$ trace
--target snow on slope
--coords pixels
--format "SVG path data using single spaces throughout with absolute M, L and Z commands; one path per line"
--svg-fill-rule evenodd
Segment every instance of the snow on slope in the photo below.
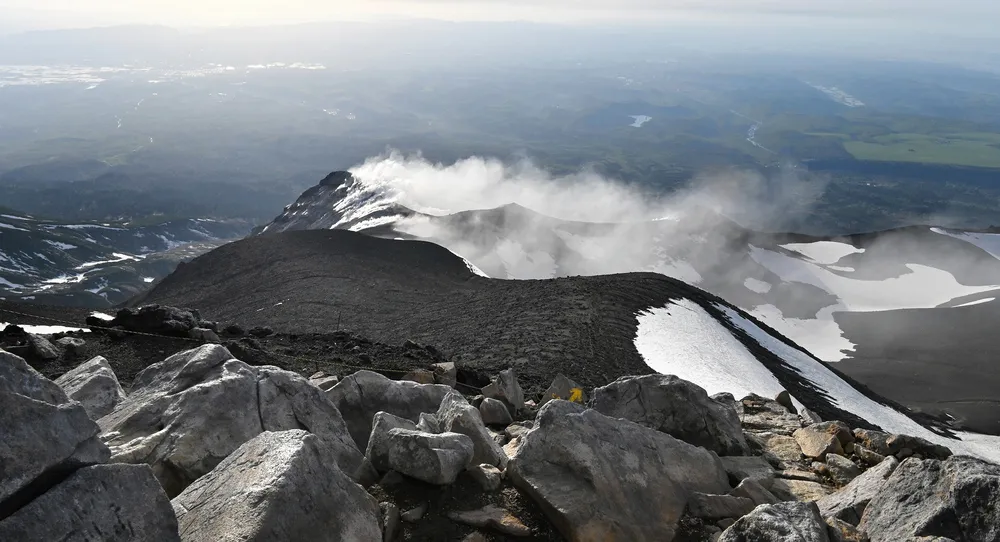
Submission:
M 816 241 L 809 243 L 792 243 L 780 245 L 783 248 L 797 252 L 809 258 L 817 263 L 827 265 L 834 264 L 847 255 L 865 252 L 865 249 L 860 249 L 845 243 L 830 241 Z
M 979 233 L 967 232 L 951 232 L 938 228 L 931 228 L 932 232 L 947 236 L 967 242 L 976 246 L 987 252 L 996 258 L 1000 260 L 1000 234 Z
M 754 246 L 749 247 L 751 258 L 778 276 L 782 281 L 807 284 L 818 287 L 837 297 L 839 301 L 818 312 L 815 319 L 801 320 L 783 317 L 779 310 L 767 305 L 755 307 L 751 313 L 822 359 L 829 361 L 838 361 L 855 348 L 844 336 L 833 317 L 834 312 L 849 311 L 879 311 L 903 309 L 932 308 L 957 298 L 997 289 L 998 285 L 968 286 L 960 283 L 947 271 L 919 264 L 905 264 L 910 272 L 897 277 L 880 280 L 860 280 L 835 273 L 820 262 L 837 262 L 846 254 L 860 252 L 849 245 L 831 242 L 810 243 L 819 247 L 784 245 L 783 249 L 795 246 L 796 251 L 808 256 L 812 262 Z
M 984 298 L 953 306 L 954 308 L 967 307 L 990 302 L 996 299 L 993 297 Z
M 650 309 L 637 314 L 638 326 L 635 342 L 636 349 L 652 369 L 663 374 L 672 374 L 700 385 L 710 394 L 728 392 L 739 398 L 754 393 L 771 398 L 784 389 L 776 377 L 724 326 L 697 303 L 686 299 L 670 303 L 666 307 Z M 815 359 L 771 335 L 730 308 L 716 304 L 729 321 L 829 395 L 836 406 L 879 425 L 886 431 L 917 436 L 948 447 L 955 452 L 979 456 L 994 461 L 1000 461 L 1000 437 L 959 432 L 960 441 L 943 437 L 927 429 L 902 413 L 868 398 Z

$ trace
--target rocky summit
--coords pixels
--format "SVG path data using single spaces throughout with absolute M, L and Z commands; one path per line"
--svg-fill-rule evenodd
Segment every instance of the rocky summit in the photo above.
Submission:
M 607 385 L 552 398 L 523 392 L 515 370 L 505 370 L 477 386 L 397 380 L 372 371 L 341 372 L 335 385 L 321 388 L 318 379 L 267 365 L 247 364 L 222 345 L 206 344 L 152 364 L 122 386 L 106 358 L 89 359 L 54 382 L 36 371 L 22 357 L 0 350 L 0 458 L 0 541 L 388 541 L 392 540 L 681 541 L 1000 541 L 1000 467 L 909 435 L 892 434 L 793 412 L 780 397 L 709 395 L 702 387 L 674 376 L 624 376 Z M 567 388 L 567 378 L 560 374 L 546 391 Z M 506 415 L 486 417 L 495 408 Z

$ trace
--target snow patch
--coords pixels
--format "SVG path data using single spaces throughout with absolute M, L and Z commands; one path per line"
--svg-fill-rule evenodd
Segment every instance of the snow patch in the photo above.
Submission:
M 765 294 L 769 292 L 772 288 L 771 284 L 761 280 L 750 277 L 744 280 L 744 286 L 749 290 L 756 293 L 761 294 Z
M 3 329 L 10 325 L 16 325 L 24 330 L 28 333 L 40 335 L 49 335 L 58 333 L 81 332 L 89 332 L 89 329 L 63 326 L 49 325 L 33 325 L 13 324 L 5 322 L 0 322 L 0 329 Z
M 95 311 L 90 314 L 90 316 L 98 319 L 106 321 L 110 321 L 114 320 L 114 317 L 105 313 Z
M 652 117 L 644 115 L 634 115 L 630 117 L 635 121 L 629 126 L 637 128 L 642 127 L 646 123 L 652 120 Z
M 808 243 L 791 243 L 780 245 L 781 247 L 801 254 L 819 264 L 828 265 L 834 264 L 847 255 L 859 253 L 864 253 L 865 249 L 855 247 L 852 245 L 845 243 L 830 241 L 819 241 Z
M 838 407 L 879 425 L 886 431 L 921 437 L 935 443 L 949 447 L 956 453 L 965 453 L 981 457 L 995 462 L 1000 461 L 1000 437 L 965 433 L 959 433 L 962 440 L 949 439 L 932 432 L 898 411 L 871 400 L 839 377 L 828 368 L 801 351 L 786 344 L 743 317 L 729 307 L 717 304 L 716 307 L 723 311 L 730 321 L 756 341 L 796 369 L 802 377 L 814 383 L 829 396 Z M 759 362 L 756 370 L 770 374 Z M 774 396 L 768 389 L 766 393 L 756 391 L 759 395 Z
M 935 227 L 930 230 L 938 234 L 944 235 L 970 243 L 987 252 L 997 259 L 1000 259 L 1000 234 L 973 233 L 969 232 L 954 233 Z
M 954 308 L 974 306 L 975 305 L 991 302 L 996 299 L 993 297 L 986 298 L 980 299 L 957 305 L 955 305 Z
M 9 224 L 0 222 L 0 229 L 8 229 L 18 231 L 28 232 L 30 230 L 23 228 L 22 228 Z
M 786 318 L 776 306 L 768 304 L 756 307 L 749 313 L 769 326 L 806 349 L 815 356 L 822 360 L 830 362 L 841 361 L 848 355 L 856 350 L 856 345 L 843 336 L 843 332 L 833 317 L 836 306 L 827 307 L 818 312 L 814 319 L 806 319 Z

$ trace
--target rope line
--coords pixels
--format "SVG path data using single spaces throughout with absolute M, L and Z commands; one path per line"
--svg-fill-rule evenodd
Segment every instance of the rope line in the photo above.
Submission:
M 0 307 L 0 312 L 7 313 L 18 316 L 44 320 L 60 324 L 75 329 L 95 329 L 155 338 L 163 340 L 179 340 L 194 343 L 200 346 L 207 343 L 200 340 L 188 337 L 167 336 L 150 333 L 93 325 L 81 326 L 77 323 L 61 319 L 19 312 Z M 329 364 L 348 369 L 364 370 L 403 375 L 409 374 L 413 370 L 386 369 L 370 366 L 364 366 L 335 362 L 327 362 L 299 356 L 293 356 L 276 352 L 264 351 L 267 355 L 292 360 L 311 363 L 316 365 L 321 364 Z M 482 389 L 460 382 L 456 382 L 456 386 L 460 386 L 479 393 Z

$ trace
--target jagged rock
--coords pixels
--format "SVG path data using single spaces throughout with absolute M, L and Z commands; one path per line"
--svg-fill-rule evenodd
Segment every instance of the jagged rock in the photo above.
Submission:
M 177 354 L 140 372 L 135 379 L 132 393 L 110 414 L 99 420 L 104 439 L 110 448 L 115 462 L 148 463 L 169 496 L 177 495 L 192 482 L 210 471 L 238 447 L 262 432 L 304 428 L 329 442 L 336 451 L 340 467 L 357 481 L 368 483 L 374 479 L 374 471 L 348 434 L 346 426 L 338 411 L 323 393 L 297 374 L 271 367 L 251 367 L 233 358 L 225 348 L 217 345 L 205 345 L 196 349 Z
M 779 502 L 778 498 L 761 484 L 752 478 L 747 478 L 742 481 L 734 490 L 730 492 L 730 496 L 743 497 L 751 500 L 755 505 L 768 504 L 773 504 Z
M 221 340 L 215 331 L 205 328 L 198 327 L 189 331 L 190 338 L 205 343 L 220 344 Z
M 389 451 L 390 447 L 389 430 L 399 428 L 413 430 L 418 430 L 417 425 L 410 421 L 385 412 L 377 412 L 374 418 L 372 431 L 368 443 L 365 455 L 377 471 L 384 472 L 391 470 L 389 462 Z
M 826 466 L 829 474 L 838 485 L 846 485 L 862 473 L 861 469 L 850 460 L 842 456 L 834 454 L 828 454 L 826 461 Z
M 248 334 L 254 337 L 263 338 L 273 335 L 274 331 L 271 327 L 267 326 L 257 326 L 252 328 L 248 332 Z
M 842 489 L 817 501 L 819 507 L 823 516 L 841 519 L 852 525 L 858 525 L 869 502 L 882 488 L 885 482 L 898 466 L 899 462 L 894 457 L 888 457 L 879 465 L 866 471 L 857 477 Z
M 484 464 L 470 466 L 466 471 L 473 479 L 477 481 L 484 490 L 488 492 L 496 491 L 501 486 L 501 471 L 493 466 Z
M 938 459 L 942 460 L 949 458 L 952 454 L 951 450 L 944 446 L 934 444 L 922 438 L 906 435 L 893 434 L 886 438 L 886 445 L 891 453 L 898 455 L 905 450 L 911 450 L 909 455 L 920 454 L 923 458 Z
M 868 449 L 861 445 L 855 444 L 853 451 L 854 455 L 858 457 L 864 464 L 870 467 L 880 464 L 886 457 L 886 456 L 877 453 Z
M 265 432 L 241 446 L 209 473 L 196 481 L 173 500 L 182 539 L 194 541 L 234 541 L 360 540 L 373 541 L 382 539 L 377 501 L 337 466 L 337 452 L 327 441 L 300 429 L 280 432 Z
M 838 421 L 828 421 L 811 424 L 807 427 L 814 431 L 824 432 L 836 436 L 842 447 L 855 442 L 855 438 L 852 431 L 844 422 Z
M 506 444 L 507 438 L 505 432 L 498 432 L 488 428 L 489 433 L 495 442 L 501 447 Z
M 500 372 L 496 378 L 494 378 L 492 383 L 483 389 L 483 395 L 486 397 L 501 400 L 509 407 L 511 413 L 516 415 L 524 406 L 524 395 L 513 369 L 512 368 Z
M 491 504 L 477 510 L 469 511 L 456 511 L 449 513 L 448 517 L 454 521 L 475 527 L 488 528 L 512 536 L 530 536 L 532 530 L 524 525 L 521 521 L 506 510 Z
M 137 309 L 127 308 L 120 309 L 111 323 L 103 322 L 109 328 L 120 327 L 128 331 L 183 337 L 188 337 L 191 330 L 197 327 L 200 319 L 195 311 L 186 310 L 173 307 L 156 305 L 146 305 Z
M 919 536 L 939 536 L 968 541 L 1000 541 L 1000 466 L 969 457 L 955 456 L 943 461 L 909 459 L 900 464 L 872 498 L 865 510 L 860 526 L 874 542 L 893 542 Z
M 63 337 L 55 341 L 56 345 L 65 351 L 68 356 L 75 356 L 79 354 L 81 349 L 86 345 L 86 341 L 82 339 L 74 337 Z
M 832 542 L 869 542 L 868 536 L 862 532 L 858 530 L 856 526 L 836 518 L 825 517 L 824 519 L 828 526 L 828 533 Z
M 450 432 L 438 434 L 425 433 L 420 431 L 403 429 L 393 429 L 388 432 L 389 464 L 391 468 L 405 475 L 431 484 L 444 485 L 452 484 L 460 473 L 473 463 L 474 447 L 472 440 L 466 435 Z
M 98 438 L 99 428 L 81 405 L 71 400 L 60 387 L 37 372 L 21 358 L 0 349 L 0 461 L 0 503 L 6 501 L 45 473 L 67 473 L 82 467 L 106 462 L 110 455 L 108 449 Z
M 853 432 L 856 442 L 860 444 L 867 449 L 884 456 L 893 455 L 895 452 L 890 449 L 887 443 L 888 438 L 892 435 L 885 432 L 873 430 L 859 429 L 855 429 Z
M 732 393 L 726 392 L 720 392 L 722 393 L 717 393 L 710 396 L 712 400 L 724 405 L 728 405 L 734 407 L 732 408 L 737 409 L 737 404 L 738 402 Z
M 434 414 L 424 413 L 420 413 L 416 427 L 420 431 L 431 433 L 442 433 L 440 423 Z
M 91 465 L 75 471 L 67 478 L 35 498 L 10 516 L 0 520 L 0 541 L 73 541 L 96 540 L 111 542 L 128 542 L 141 540 L 170 542 L 178 540 L 178 524 L 169 500 L 147 465 L 118 465 Z
M 792 479 L 775 479 L 770 488 L 770 490 L 775 496 L 784 501 L 803 501 L 807 502 L 816 501 L 832 493 L 832 490 L 817 482 Z
M 398 533 L 401 516 L 399 507 L 391 503 L 385 502 L 379 504 L 382 515 L 383 533 L 382 542 L 392 542 L 396 537 Z
M 502 448 L 505 455 L 508 459 L 515 456 L 517 451 L 520 447 L 523 441 L 523 437 L 515 437 L 506 444 Z
M 801 449 L 803 454 L 810 458 L 824 460 L 828 453 L 839 454 L 843 454 L 843 449 L 836 435 L 828 433 L 824 430 L 818 429 L 815 425 L 798 429 L 792 434 Z
M 740 401 L 738 407 L 740 411 L 740 419 L 745 429 L 755 432 L 769 432 L 789 436 L 802 425 L 798 416 L 789 412 L 786 408 L 775 401 L 755 394 L 751 394 Z
M 125 394 L 112 368 L 105 358 L 98 356 L 78 366 L 57 379 L 55 383 L 62 387 L 69 397 L 81 404 L 93 420 L 97 420 L 113 411 L 116 406 L 125 398 Z
M 824 421 L 818 414 L 804 407 L 799 413 L 800 416 L 806 424 L 811 424 L 820 423 Z
M 814 503 L 787 502 L 770 505 L 759 506 L 750 513 L 738 520 L 721 534 L 718 542 L 830 542 L 827 527 Z
M 417 423 L 420 413 L 436 413 L 444 397 L 454 391 L 451 387 L 442 385 L 419 384 L 409 381 L 395 381 L 375 372 L 367 371 L 360 371 L 345 378 L 326 393 L 343 415 L 350 433 L 360 449 L 366 449 L 368 438 L 371 432 L 373 419 L 377 412 L 382 411 Z
M 792 401 L 790 394 L 787 390 L 783 390 L 779 392 L 775 398 L 775 402 L 782 406 L 789 412 L 793 414 L 798 414 L 798 412 Z
M 513 420 L 509 412 L 503 402 L 495 399 L 485 398 L 478 408 L 484 423 L 488 425 L 509 425 Z
M 765 459 L 759 456 L 726 456 L 720 458 L 728 475 L 732 483 L 737 484 L 746 479 L 751 479 L 768 488 L 775 477 L 775 470 Z
M 714 520 L 725 518 L 739 518 L 751 512 L 757 506 L 750 498 L 730 495 L 717 495 L 692 492 L 689 497 L 688 504 L 688 512 L 693 516 L 698 518 Z
M 799 444 L 795 438 L 789 436 L 772 433 L 760 433 L 753 436 L 756 441 L 759 442 L 765 453 L 765 455 L 769 454 L 779 461 L 782 462 L 799 463 L 803 458 L 803 453 Z
M 453 387 L 457 386 L 457 369 L 455 363 L 451 362 L 434 363 L 431 366 L 436 383 Z
M 240 337 L 246 334 L 246 332 L 244 328 L 238 324 L 233 323 L 228 325 L 224 329 L 224 333 L 231 336 Z
M 410 523 L 414 523 L 422 519 L 428 508 L 428 504 L 425 502 L 413 508 L 402 513 L 400 517 L 404 521 Z
M 474 444 L 474 455 L 472 459 L 472 464 L 486 464 L 504 467 L 507 459 L 501 446 L 495 441 L 485 425 L 478 409 L 473 407 L 458 392 L 452 391 L 440 402 L 440 407 L 436 415 L 442 431 L 459 433 L 468 436 Z
M 541 406 L 553 399 L 561 399 L 582 404 L 586 404 L 588 400 L 585 392 L 582 387 L 561 373 L 553 381 L 547 390 L 542 394 L 541 401 Z
M 199 320 L 197 327 L 206 329 L 210 330 L 214 332 L 218 332 L 219 328 L 219 323 L 214 321 L 206 320 Z
M 599 539 L 637 540 L 672 540 L 690 493 L 694 491 L 711 494 L 724 494 L 731 490 L 726 473 L 719 458 L 713 453 L 678 440 L 671 436 L 628 421 L 609 417 L 571 402 L 553 399 L 539 411 L 534 429 L 518 439 L 523 441 L 509 465 L 506 474 L 513 484 L 537 502 L 562 534 L 571 541 Z
M 54 345 L 47 339 L 41 336 L 29 333 L 28 337 L 29 355 L 38 359 L 48 361 L 59 359 L 61 355 L 61 350 Z
M 721 455 L 745 455 L 748 449 L 736 411 L 710 399 L 703 388 L 671 375 L 649 375 L 633 377 L 623 377 L 608 385 L 595 389 L 591 407 L 608 416 L 626 419 L 668 434 L 691 444 L 704 447 Z
M 433 372 L 426 369 L 413 369 L 404 375 L 400 380 L 403 380 L 415 382 L 419 384 L 435 384 L 436 380 Z
M 339 378 L 334 375 L 328 375 L 322 372 L 319 372 L 312 375 L 309 379 L 309 383 L 324 391 L 329 390 L 339 382 Z

